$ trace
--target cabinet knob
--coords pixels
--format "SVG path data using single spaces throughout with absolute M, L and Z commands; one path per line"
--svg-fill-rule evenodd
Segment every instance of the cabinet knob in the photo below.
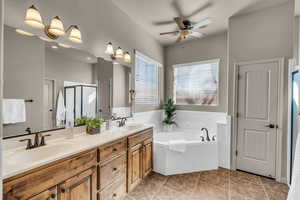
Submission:
M 118 168 L 113 168 L 113 171 L 116 171 L 117 169 Z
M 114 153 L 116 150 L 117 152 L 117 148 L 113 148 Z
M 116 197 L 118 195 L 115 193 L 114 192 L 113 197 Z
M 65 187 L 64 189 L 63 187 L 61 190 L 62 193 L 65 193 L 66 191 Z
M 50 195 L 51 200 L 52 199 L 55 199 L 56 198 L 56 194 L 54 193 Z

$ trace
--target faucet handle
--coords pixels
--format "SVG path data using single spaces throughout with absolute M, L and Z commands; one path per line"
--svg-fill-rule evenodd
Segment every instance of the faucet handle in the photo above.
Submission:
M 23 142 L 27 141 L 27 147 L 26 148 L 27 150 L 32 148 L 33 147 L 31 139 L 29 138 L 30 139 L 25 139 L 19 140 L 19 142 Z
M 46 137 L 52 136 L 49 134 L 46 135 L 42 135 L 41 139 L 40 146 L 42 146 L 46 145 L 45 138 Z

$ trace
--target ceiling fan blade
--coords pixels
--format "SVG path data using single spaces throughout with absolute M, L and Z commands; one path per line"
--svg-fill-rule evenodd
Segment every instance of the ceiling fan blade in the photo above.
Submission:
M 196 24 L 193 25 L 193 30 L 203 27 L 204 27 L 212 23 L 212 20 L 209 18 L 205 18 L 205 19 Z
M 184 16 L 180 5 L 179 4 L 179 0 L 173 0 L 171 4 L 175 10 L 175 11 L 177 15 L 178 16 L 183 18 L 183 16 Z
M 185 29 L 185 25 L 183 23 L 183 19 L 179 17 L 175 17 L 177 18 L 174 18 L 174 20 L 178 26 L 180 30 L 181 30 Z
M 164 32 L 159 34 L 161 35 L 165 35 L 172 34 L 176 34 L 180 32 L 178 31 L 172 31 L 170 32 Z
M 180 34 L 176 40 L 177 43 L 181 41 L 182 39 L 182 35 Z
M 212 6 L 214 4 L 212 2 L 208 2 L 202 6 L 201 7 L 197 9 L 189 15 L 185 16 L 185 18 L 190 18 L 203 11 L 208 8 Z
M 191 36 L 196 38 L 200 38 L 204 36 L 206 34 L 202 33 L 193 31 L 190 35 Z

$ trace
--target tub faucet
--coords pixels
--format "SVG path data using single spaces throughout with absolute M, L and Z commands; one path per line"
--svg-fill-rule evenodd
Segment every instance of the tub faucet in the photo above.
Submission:
M 206 133 L 206 139 L 207 141 L 211 141 L 210 137 L 209 136 L 208 129 L 206 128 L 202 128 L 201 131 L 205 131 Z

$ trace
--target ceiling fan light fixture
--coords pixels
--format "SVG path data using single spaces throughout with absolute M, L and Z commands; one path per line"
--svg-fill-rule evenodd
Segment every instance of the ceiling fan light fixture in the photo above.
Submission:
M 123 54 L 124 55 L 122 48 L 121 50 L 121 47 L 118 47 L 118 49 L 116 51 L 115 57 L 118 58 L 123 58 Z
M 109 42 L 106 47 L 105 54 L 112 55 L 114 54 L 114 51 L 113 46 L 111 42 Z
M 42 18 L 37 8 L 36 9 L 34 5 L 33 5 L 27 9 L 26 14 L 24 21 L 24 23 L 34 28 L 40 29 L 44 29 L 45 25 L 43 23 Z
M 50 25 L 48 28 L 48 32 L 53 35 L 56 36 L 61 36 L 65 35 L 64 27 L 62 22 L 58 16 L 55 17 L 51 20 Z
M 82 43 L 81 34 L 80 30 L 79 30 L 78 26 L 74 25 L 73 24 L 70 28 L 70 31 L 69 40 L 76 43 Z
M 131 63 L 131 57 L 129 53 L 130 52 L 125 52 L 124 57 L 124 62 L 129 63 Z

